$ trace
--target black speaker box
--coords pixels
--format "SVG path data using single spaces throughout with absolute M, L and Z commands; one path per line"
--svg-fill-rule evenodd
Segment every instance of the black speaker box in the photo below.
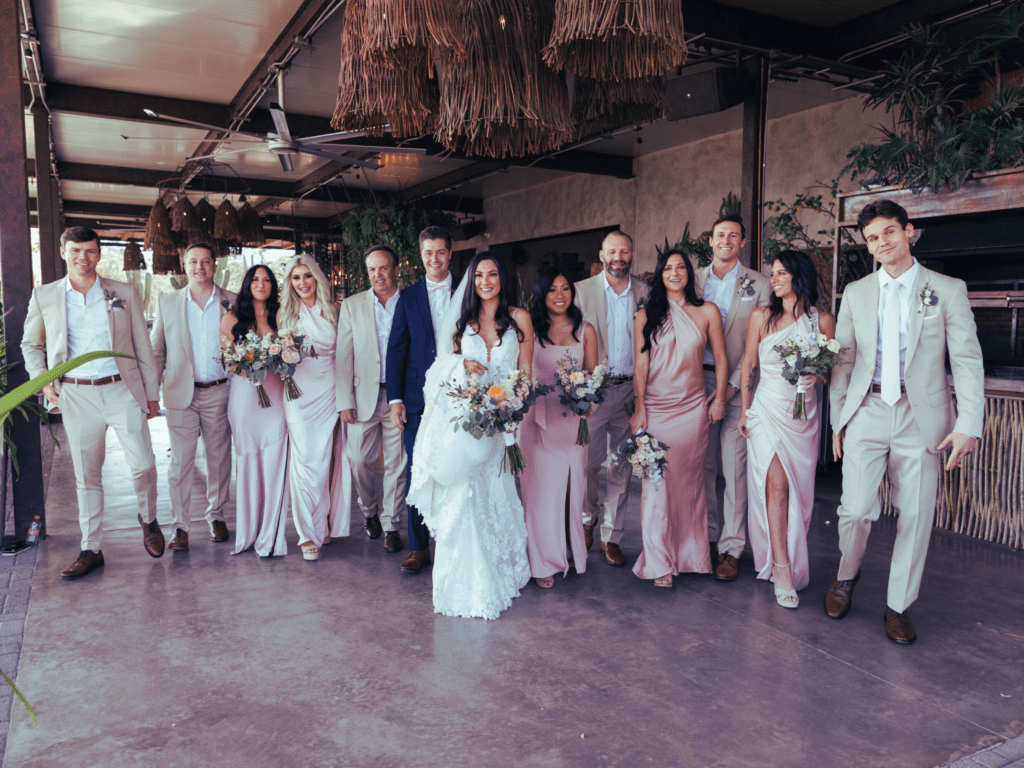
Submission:
M 731 67 L 718 67 L 697 73 L 666 80 L 666 96 L 668 104 L 668 120 L 678 120 L 721 111 L 742 103 L 745 97 L 744 90 L 736 76 L 735 69 Z

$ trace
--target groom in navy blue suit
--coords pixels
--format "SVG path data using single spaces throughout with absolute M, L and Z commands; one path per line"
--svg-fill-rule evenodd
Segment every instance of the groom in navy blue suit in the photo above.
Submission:
M 411 486 L 414 442 L 424 409 L 423 386 L 427 370 L 435 360 L 437 347 L 435 329 L 439 327 L 451 301 L 452 277 L 450 272 L 451 240 L 449 233 L 441 227 L 428 227 L 419 234 L 420 253 L 426 270 L 426 278 L 402 290 L 396 307 L 386 355 L 386 386 L 392 424 L 403 430 L 403 440 L 408 458 L 407 487 Z M 429 532 L 415 506 L 408 506 L 409 555 L 400 567 L 403 572 L 414 573 L 431 564 L 429 545 Z

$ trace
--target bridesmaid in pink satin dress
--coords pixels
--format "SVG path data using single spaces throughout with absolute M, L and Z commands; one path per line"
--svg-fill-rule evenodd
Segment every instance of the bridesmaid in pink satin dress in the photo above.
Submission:
M 270 375 L 261 384 L 272 404 L 267 408 L 260 407 L 256 387 L 241 377 L 231 380 L 229 393 L 228 416 L 236 459 L 236 539 L 233 554 L 238 554 L 254 546 L 259 556 L 286 555 L 284 503 L 287 483 L 288 438 L 284 412 L 282 381 Z M 272 271 L 264 265 L 256 265 L 245 273 L 234 310 L 223 314 L 220 330 L 222 347 L 233 339 L 238 341 L 250 330 L 263 336 L 275 331 L 278 305 L 278 287 Z
M 806 419 L 792 418 L 797 387 L 782 377 L 783 359 L 772 347 L 814 333 L 834 338 L 836 321 L 832 315 L 817 310 L 817 274 L 810 256 L 794 251 L 782 251 L 773 264 L 771 276 L 773 295 L 767 308 L 756 309 L 750 319 L 744 357 L 741 366 L 741 393 L 744 409 L 737 428 L 748 438 L 748 488 L 764 490 L 748 494 L 748 527 L 758 578 L 775 581 L 776 600 L 782 607 L 796 608 L 800 603 L 796 592 L 809 584 L 809 568 L 806 538 L 814 503 L 815 474 L 819 437 L 819 421 L 815 383 L 825 383 L 812 375 L 800 378 L 805 389 Z M 759 368 L 761 373 L 752 399 L 754 371 Z
M 331 299 L 329 284 L 312 256 L 298 255 L 290 260 L 285 268 L 286 284 L 277 323 L 281 331 L 290 330 L 303 336 L 308 355 L 296 368 L 293 378 L 302 394 L 297 400 L 285 400 L 284 407 L 290 440 L 288 477 L 293 518 L 304 560 L 319 560 L 321 547 L 335 537 L 348 536 L 351 489 L 351 473 L 344 445 L 344 433 L 336 406 L 335 351 L 337 336 L 337 307 Z
M 520 431 L 520 443 L 528 466 L 520 478 L 527 532 L 527 551 L 532 575 L 540 588 L 553 588 L 555 572 L 566 575 L 571 564 L 580 573 L 585 572 L 587 555 L 582 518 L 587 447 L 575 445 L 580 421 L 566 406 L 560 405 L 558 391 L 544 397 L 528 412 Z M 595 329 L 585 322 L 575 302 L 575 289 L 568 275 L 558 267 L 548 267 L 540 271 L 535 288 L 531 314 L 537 342 L 533 355 L 533 376 L 542 384 L 554 383 L 559 364 L 568 353 L 587 371 L 597 366 L 597 338 Z
M 633 569 L 639 578 L 654 580 L 655 587 L 672 587 L 673 576 L 686 572 L 709 573 L 711 568 L 704 483 L 704 459 L 708 437 L 708 424 L 720 421 L 724 413 L 728 368 L 721 316 L 716 306 L 697 297 L 692 266 L 685 254 L 671 250 L 659 259 L 648 301 L 634 319 L 634 376 L 635 412 L 629 423 L 634 433 L 642 428 L 667 445 L 665 474 L 658 486 L 644 478 L 641 499 L 641 522 L 644 548 Z M 711 345 L 715 361 L 717 386 L 713 401 L 708 408 L 704 392 L 702 360 L 706 342 Z

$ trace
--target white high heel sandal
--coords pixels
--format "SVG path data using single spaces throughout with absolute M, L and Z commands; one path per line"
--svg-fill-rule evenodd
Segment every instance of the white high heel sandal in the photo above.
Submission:
M 785 608 L 792 609 L 796 609 L 799 604 L 799 599 L 796 591 L 792 589 L 787 590 L 781 589 L 777 586 L 778 576 L 774 569 L 791 568 L 790 563 L 779 563 L 773 560 L 773 575 L 775 579 L 775 593 L 776 599 L 779 605 Z M 790 570 L 790 581 L 792 584 L 792 574 Z

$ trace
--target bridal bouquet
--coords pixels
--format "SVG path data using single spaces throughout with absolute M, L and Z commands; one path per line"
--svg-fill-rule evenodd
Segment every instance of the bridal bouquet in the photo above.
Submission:
M 259 406 L 265 408 L 271 405 L 269 398 L 262 385 L 262 381 L 272 370 L 270 363 L 271 354 L 270 350 L 273 344 L 274 334 L 261 336 L 250 330 L 240 342 L 230 342 L 221 351 L 221 361 L 226 371 L 247 379 L 257 388 Z
M 789 339 L 785 344 L 775 345 L 772 349 L 779 353 L 784 362 L 782 376 L 792 384 L 797 385 L 797 395 L 794 403 L 793 416 L 794 420 L 806 419 L 805 395 L 806 389 L 799 384 L 799 378 L 806 375 L 823 376 L 835 368 L 839 354 L 842 350 L 838 340 L 834 339 L 829 340 L 824 334 L 813 332 L 807 335 Z
M 541 385 L 535 380 L 530 381 L 526 368 L 512 371 L 493 381 L 488 387 L 481 384 L 478 376 L 469 376 L 465 384 L 448 383 L 448 393 L 455 403 L 456 416 L 452 417 L 451 422 L 461 422 L 461 428 L 478 440 L 503 433 L 507 453 L 501 466 L 508 466 L 513 475 L 519 476 L 525 468 L 526 463 L 521 450 L 516 441 L 515 429 L 539 398 L 553 391 L 553 386 Z M 460 428 L 456 423 L 455 430 Z
M 646 431 L 642 430 L 635 435 L 628 438 L 610 458 L 617 463 L 628 462 L 632 469 L 633 474 L 641 478 L 647 478 L 656 486 L 662 481 L 667 460 L 664 455 L 668 446 L 660 442 Z
M 301 397 L 302 393 L 293 378 L 296 367 L 307 355 L 307 351 L 303 348 L 304 336 L 296 334 L 290 330 L 283 330 L 273 337 L 269 350 L 269 364 L 283 379 L 285 395 L 288 401 L 293 401 Z M 310 352 L 314 356 L 316 353 Z
M 585 446 L 591 442 L 588 424 L 584 417 L 591 413 L 594 407 L 603 402 L 611 383 L 608 377 L 606 364 L 599 364 L 592 372 L 582 369 L 574 358 L 567 352 L 564 358 L 560 360 L 556 372 L 556 384 L 565 391 L 559 394 L 559 403 L 569 406 L 575 415 L 581 417 L 576 441 L 576 445 Z

